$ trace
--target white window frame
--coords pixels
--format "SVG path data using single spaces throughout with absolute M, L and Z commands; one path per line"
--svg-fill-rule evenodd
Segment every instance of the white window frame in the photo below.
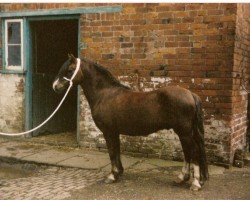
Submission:
M 23 36 L 23 19 L 6 19 L 5 22 L 5 53 L 5 69 L 8 70 L 22 71 L 24 68 L 24 56 L 23 51 L 24 47 Z M 17 45 L 21 45 L 21 66 L 16 66 L 10 65 L 9 67 L 8 60 L 8 23 L 11 22 L 20 22 L 20 32 L 21 44 L 19 44 Z M 14 45 L 16 44 L 11 44 Z

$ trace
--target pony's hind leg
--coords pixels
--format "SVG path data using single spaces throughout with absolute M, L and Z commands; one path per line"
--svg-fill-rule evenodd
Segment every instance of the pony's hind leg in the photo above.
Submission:
M 117 181 L 119 177 L 123 172 L 124 170 L 121 162 L 120 155 L 120 143 L 119 134 L 108 134 L 104 133 L 104 135 L 106 142 L 111 162 L 111 172 L 107 178 L 106 177 L 105 183 L 112 183 Z
M 176 182 L 178 183 L 182 183 L 187 182 L 190 178 L 190 170 L 191 154 L 191 143 L 192 143 L 190 138 L 186 137 L 179 137 L 181 142 L 182 147 L 185 159 L 184 164 L 184 165 L 181 172 L 178 176 Z
M 184 154 L 185 160 L 185 165 L 182 170 L 182 171 L 178 177 L 179 181 L 179 183 L 183 183 L 189 180 L 190 178 L 190 163 L 192 162 L 194 170 L 194 178 L 192 182 L 192 184 L 190 188 L 192 190 L 197 191 L 201 189 L 200 178 L 200 168 L 198 164 L 197 165 L 199 157 L 198 156 L 198 147 L 191 136 L 190 137 L 186 136 L 184 137 L 179 135 L 182 146 Z
M 194 178 L 191 186 L 190 189 L 194 191 L 197 191 L 201 189 L 200 178 L 200 168 L 198 164 L 193 164 L 194 172 Z
M 193 179 L 192 184 L 190 188 L 190 190 L 196 191 L 200 190 L 202 186 L 201 185 L 200 175 L 201 173 L 200 174 L 199 158 L 199 149 L 197 143 L 193 141 L 192 148 L 192 156 L 193 172 Z

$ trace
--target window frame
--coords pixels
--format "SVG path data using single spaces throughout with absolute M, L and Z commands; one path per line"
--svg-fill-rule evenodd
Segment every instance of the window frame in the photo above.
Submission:
M 24 29 L 23 24 L 23 19 L 19 19 L 21 18 L 17 19 L 5 19 L 4 22 L 4 54 L 5 52 L 4 61 L 4 69 L 7 71 L 23 71 L 24 69 L 24 35 L 23 31 Z M 21 44 L 20 42 L 21 48 L 21 65 L 18 66 L 8 65 L 8 45 L 9 47 L 8 40 L 8 23 L 10 23 L 11 22 L 19 22 L 20 24 L 20 34 Z

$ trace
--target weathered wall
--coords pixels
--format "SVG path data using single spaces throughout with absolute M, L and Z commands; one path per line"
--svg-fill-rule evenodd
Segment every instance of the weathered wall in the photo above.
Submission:
M 242 149 L 246 148 L 246 139 L 248 118 L 247 117 L 248 93 L 244 90 L 246 89 L 250 91 L 249 83 L 250 75 L 250 20 L 249 22 L 250 16 L 250 4 L 238 4 L 236 26 L 235 46 L 234 53 L 234 64 L 233 71 L 237 72 L 237 74 L 234 78 L 233 83 L 233 97 L 232 102 L 233 106 L 232 113 L 232 127 L 230 147 L 230 152 L 232 156 L 237 148 Z
M 5 132 L 10 133 L 23 131 L 24 130 L 25 122 L 25 116 L 24 109 L 25 111 L 24 100 L 24 83 L 25 79 L 24 75 L 10 74 L 4 74 L 0 73 L 0 132 Z M 0 40 L 0 71 L 2 68 L 2 40 Z M 0 19 L 0 38 L 2 38 L 1 21 Z M 3 8 L 2 5 L 1 7 L 0 5 L 0 12 Z
M 19 132 L 24 130 L 25 121 L 24 110 L 25 106 L 24 105 L 24 79 L 23 75 L 1 74 L 0 75 L 0 128 L 0 132 L 8 132 L 10 133 L 15 132 Z

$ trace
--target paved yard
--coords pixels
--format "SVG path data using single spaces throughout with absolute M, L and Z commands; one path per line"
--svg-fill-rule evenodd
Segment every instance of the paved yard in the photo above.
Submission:
M 242 199 L 246 200 L 250 199 L 250 167 L 226 169 L 225 168 L 211 165 L 209 167 L 210 175 L 210 179 L 202 190 L 198 192 L 193 192 L 189 190 L 190 182 L 182 185 L 178 185 L 174 184 L 174 180 L 181 170 L 182 162 L 167 161 L 159 159 L 139 158 L 135 158 L 122 155 L 122 161 L 126 171 L 118 183 L 107 185 L 101 181 L 109 173 L 110 167 L 110 162 L 107 153 L 93 151 L 85 149 L 54 146 L 39 143 L 37 144 L 25 139 L 25 142 L 20 141 L 0 140 L 0 200 L 37 199 L 42 199 L 93 200 L 107 200 L 112 199 L 127 200 L 176 199 L 184 200 L 203 199 L 230 199 L 234 200 Z
M 247 200 L 250 196 L 250 167 L 247 168 L 226 170 L 219 167 L 213 167 L 212 174 L 202 191 L 196 192 L 189 191 L 190 183 L 179 185 L 174 184 L 175 177 L 179 172 L 181 167 L 169 161 L 167 166 L 160 166 L 165 163 L 157 160 L 151 160 L 149 161 L 139 162 L 135 165 L 127 170 L 119 182 L 114 184 L 106 185 L 102 181 L 107 172 L 105 171 L 70 168 L 29 164 L 0 164 L 0 200 L 26 200 L 30 199 L 34 200 L 38 199 L 51 200 L 61 199 L 72 200 L 108 200 L 112 199 L 129 200 L 177 199 L 183 200 L 204 199 L 230 199 L 234 200 L 242 199 Z
M 24 200 L 47 199 L 49 200 L 64 199 L 72 195 L 69 193 L 73 193 L 77 190 L 79 190 L 91 185 L 104 177 L 103 173 L 96 170 L 87 170 L 70 168 L 50 167 L 39 166 L 31 165 L 31 169 L 25 169 L 25 165 L 21 167 L 11 166 L 5 164 L 0 167 L 0 200 Z
M 90 187 L 88 187 L 72 192 L 72 196 L 66 200 L 80 200 L 84 199 L 91 200 L 153 200 L 164 200 L 162 199 L 171 200 L 250 200 L 250 169 L 245 168 L 240 170 L 225 171 L 223 174 L 211 175 L 210 180 L 201 191 L 193 192 L 189 190 L 190 183 L 179 185 L 174 184 L 176 168 L 169 169 L 165 168 L 160 171 L 155 170 L 151 171 L 129 171 L 124 174 L 123 178 L 120 182 L 111 185 L 95 184 Z

